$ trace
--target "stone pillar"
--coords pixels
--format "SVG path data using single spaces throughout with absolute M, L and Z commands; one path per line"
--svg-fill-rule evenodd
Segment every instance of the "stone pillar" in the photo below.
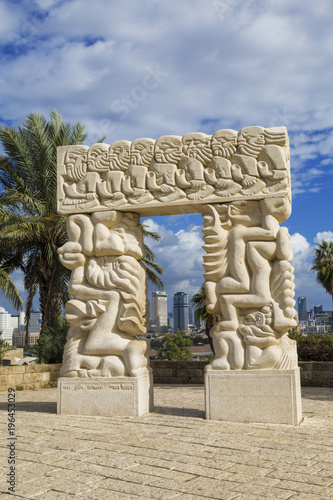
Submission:
M 58 412 L 72 415 L 137 416 L 147 413 L 152 410 L 152 383 L 146 354 L 147 344 L 145 340 L 137 340 L 136 336 L 145 333 L 149 318 L 148 306 L 146 294 L 146 275 L 140 259 L 144 257 L 143 239 L 139 216 L 130 212 L 105 211 L 95 213 L 91 215 L 79 214 L 69 216 L 67 220 L 68 242 L 58 250 L 60 259 L 64 266 L 72 270 L 69 291 L 74 298 L 66 303 L 66 317 L 70 324 L 67 343 L 65 347 L 58 389 Z
M 287 228 L 279 226 L 290 214 L 290 197 L 286 195 L 250 201 L 236 201 L 221 205 L 206 205 L 203 210 L 204 226 L 203 230 L 206 254 L 204 259 L 207 311 L 219 318 L 211 331 L 216 356 L 206 368 L 205 378 L 206 390 L 206 418 L 239 421 L 282 423 L 297 425 L 301 422 L 300 379 L 297 359 L 296 342 L 288 338 L 287 331 L 297 325 L 294 295 L 294 270 L 290 263 L 292 256 L 291 242 Z

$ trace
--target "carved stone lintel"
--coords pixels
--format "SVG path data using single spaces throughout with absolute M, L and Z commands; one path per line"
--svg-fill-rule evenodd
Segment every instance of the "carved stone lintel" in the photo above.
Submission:
M 163 136 L 156 140 L 145 138 L 132 141 L 117 141 L 110 146 L 103 143 L 94 144 L 89 148 L 85 146 L 69 146 L 58 148 L 58 212 L 65 215 L 110 210 L 134 211 L 143 215 L 162 215 L 176 213 L 200 212 L 203 204 L 210 203 L 219 203 L 232 200 L 259 199 L 286 194 L 290 194 L 290 174 L 288 136 L 285 127 L 268 128 L 258 127 L 246 127 L 238 132 L 229 129 L 216 131 L 212 136 L 200 133 L 187 134 L 183 137 L 177 136 Z

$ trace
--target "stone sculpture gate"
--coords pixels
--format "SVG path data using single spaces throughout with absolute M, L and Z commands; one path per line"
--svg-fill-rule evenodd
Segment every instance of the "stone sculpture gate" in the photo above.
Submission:
M 103 143 L 86 146 L 61 147 L 58 151 L 58 213 L 67 216 L 68 242 L 58 251 L 61 262 L 72 271 L 70 289 L 73 299 L 66 304 L 66 316 L 70 324 L 59 383 L 58 412 L 70 414 L 121 415 L 142 415 L 153 409 L 152 379 L 146 354 L 147 343 L 135 337 L 146 332 L 149 322 L 146 276 L 141 261 L 145 255 L 140 216 L 202 212 L 203 217 L 205 286 L 207 299 L 207 311 L 222 318 L 211 330 L 216 354 L 205 374 L 206 418 L 229 420 L 299 424 L 301 417 L 299 373 L 295 343 L 285 334 L 298 323 L 295 309 L 291 243 L 287 229 L 279 226 L 290 216 L 291 205 L 289 150 L 287 131 L 284 127 L 268 128 L 253 126 L 239 130 L 219 130 L 211 136 L 200 133 L 187 134 L 183 137 L 175 136 L 114 142 L 111 146 Z

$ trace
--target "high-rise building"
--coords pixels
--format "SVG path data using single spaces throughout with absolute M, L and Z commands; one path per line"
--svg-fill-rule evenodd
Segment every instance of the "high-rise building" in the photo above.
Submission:
M 322 306 L 323 305 L 315 305 L 314 308 L 314 314 L 321 313 L 323 311 Z
M 152 292 L 152 324 L 158 326 L 168 326 L 167 300 L 167 296 L 166 292 L 154 291 L 156 292 Z
M 3 307 L 0 307 L 0 331 L 2 331 L 2 334 L 1 338 L 9 344 L 12 345 L 13 328 L 11 322 L 11 314 L 6 311 Z
M 169 312 L 168 315 L 168 327 L 172 329 L 174 328 L 174 318 L 173 313 Z
M 22 310 L 19 315 L 15 315 L 11 316 L 11 325 L 13 329 L 13 345 L 25 345 L 26 339 L 25 315 Z M 42 315 L 40 311 L 31 311 L 30 316 L 28 342 L 29 345 L 36 344 L 38 341 L 40 333 L 42 320 Z
M 174 316 L 174 330 L 176 331 L 180 330 L 181 331 L 188 331 L 188 298 L 186 293 L 182 292 L 177 292 L 174 296 L 174 302 L 173 306 Z
M 193 325 L 194 324 L 193 317 L 193 310 L 191 306 L 190 305 L 188 309 L 189 311 L 189 324 Z
M 300 323 L 305 322 L 307 322 L 308 319 L 307 316 L 306 297 L 302 296 L 298 298 L 298 318 Z

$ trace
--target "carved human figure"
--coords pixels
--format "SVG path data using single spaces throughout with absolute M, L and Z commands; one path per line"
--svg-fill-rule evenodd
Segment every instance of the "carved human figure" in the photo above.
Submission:
M 61 207 L 64 212 L 81 211 L 89 209 L 100 205 L 95 192 L 95 183 L 93 179 L 87 179 L 87 159 L 89 148 L 86 146 L 70 146 L 66 152 L 64 160 L 64 169 L 62 190 L 65 196 L 61 200 Z
M 279 192 L 290 188 L 290 180 L 288 164 L 289 160 L 289 147 L 286 129 L 283 127 L 275 127 L 273 128 L 265 129 L 264 135 L 265 137 L 265 145 L 262 149 L 258 157 L 258 169 L 261 176 L 265 178 L 267 186 L 262 192 L 266 194 Z
M 154 150 L 155 140 L 147 138 L 141 138 L 143 139 L 138 139 L 132 142 L 130 152 L 130 164 L 128 168 L 127 173 L 123 181 L 122 190 L 127 196 L 130 203 L 134 204 L 145 203 L 154 199 L 153 195 L 148 191 L 146 187 L 148 168 L 154 157 Z
M 155 142 L 154 158 L 149 167 L 149 171 L 147 175 L 147 186 L 154 196 L 158 201 L 169 202 L 179 200 L 185 198 L 186 196 L 184 192 L 176 183 L 176 176 L 177 166 L 182 154 L 182 148 L 181 137 L 177 136 L 162 136 Z
M 64 363 L 62 369 L 62 376 L 113 376 L 121 374 L 135 376 L 147 373 L 146 342 L 134 339 L 136 335 L 144 333 L 148 322 L 148 312 L 146 294 L 146 281 L 145 272 L 140 261 L 144 256 L 142 232 L 137 214 L 108 211 L 95 213 L 91 216 L 85 215 L 74 215 L 69 217 L 67 226 L 69 241 L 58 250 L 61 262 L 72 271 L 69 289 L 74 298 L 67 306 L 67 317 L 71 325 L 64 355 Z
M 272 305 L 266 306 L 258 310 L 247 314 L 242 324 L 239 326 L 238 331 L 243 338 L 245 345 L 245 354 L 244 369 L 258 369 L 262 368 L 269 369 L 288 369 L 297 367 L 297 355 L 295 342 L 281 332 L 274 331 L 272 327 L 273 315 Z
M 273 313 L 272 328 L 277 339 L 286 333 L 288 329 L 296 325 L 293 295 L 293 269 L 290 264 L 292 255 L 289 235 L 286 228 L 280 228 L 279 223 L 286 219 L 290 212 L 290 200 L 286 198 L 272 198 L 259 201 L 236 202 L 220 206 L 216 205 L 206 206 L 203 215 L 205 220 L 203 229 L 206 253 L 204 257 L 205 277 L 205 285 L 207 300 L 207 311 L 213 314 L 221 314 L 223 319 L 214 326 L 211 331 L 213 338 L 216 356 L 211 365 L 214 369 L 243 369 L 245 365 L 245 353 L 244 335 L 239 327 L 242 311 L 257 310 L 271 306 Z M 265 356 L 260 360 L 264 365 Z M 294 363 L 295 359 L 290 359 L 290 364 Z M 285 277 L 281 283 L 281 275 Z
M 129 152 L 131 143 L 128 141 L 115 141 L 108 149 L 108 168 L 103 172 L 102 177 L 97 185 L 97 191 L 102 200 L 102 205 L 107 207 L 112 206 L 112 207 L 122 205 L 126 203 L 125 195 L 122 190 L 122 183 L 130 161 L 130 156 Z
M 231 159 L 235 153 L 237 148 L 237 132 L 230 129 L 216 131 L 212 137 L 211 144 L 213 156 L 205 171 L 207 181 L 215 185 L 215 194 L 219 196 L 230 196 L 236 194 L 241 191 L 242 185 L 234 180 L 232 176 L 232 164 Z
M 177 182 L 180 187 L 184 188 L 188 199 L 193 200 L 199 200 L 207 197 L 214 193 L 214 187 L 206 183 L 204 172 L 205 170 L 204 165 L 208 164 L 212 157 L 212 152 L 210 146 L 210 136 L 200 133 L 191 133 L 184 136 L 182 140 L 182 149 L 183 153 L 178 165 L 180 171 L 177 172 Z M 184 171 L 185 175 L 182 175 L 182 171 Z
M 238 134 L 237 145 L 237 151 L 233 158 L 232 174 L 235 180 L 241 182 L 243 188 L 241 193 L 245 195 L 252 194 L 256 194 L 266 187 L 266 183 L 259 177 L 257 159 L 265 143 L 264 129 L 262 127 L 254 126 L 252 127 L 244 127 Z

